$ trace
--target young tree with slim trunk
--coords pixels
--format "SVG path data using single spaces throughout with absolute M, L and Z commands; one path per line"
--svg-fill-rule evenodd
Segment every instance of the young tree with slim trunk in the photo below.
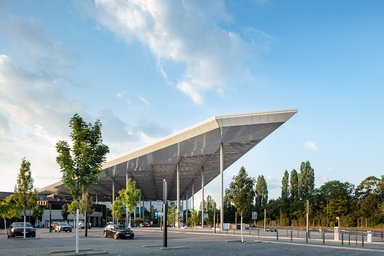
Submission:
M 237 213 L 239 213 L 241 217 L 241 242 L 244 242 L 243 235 L 243 216 L 248 213 L 251 208 L 255 193 L 253 189 L 254 183 L 254 178 L 249 177 L 244 167 L 243 166 L 240 170 L 238 175 L 234 177 L 229 187 L 226 191 L 229 200 L 235 205 Z
M 30 167 L 31 165 L 29 161 L 24 158 L 23 157 L 22 161 L 19 174 L 18 173 L 17 183 L 14 190 L 13 198 L 18 208 L 22 211 L 24 218 L 24 239 L 26 236 L 26 231 L 25 233 L 26 226 L 25 226 L 27 210 L 33 209 L 37 204 L 37 192 L 33 185 L 33 179 L 31 173 Z
M 110 152 L 108 146 L 104 145 L 102 141 L 101 128 L 101 123 L 98 119 L 94 125 L 85 122 L 78 114 L 74 114 L 69 123 L 71 130 L 70 136 L 72 140 L 72 149 L 67 141 L 61 140 L 56 145 L 58 155 L 56 159 L 62 173 L 62 180 L 74 200 L 78 201 L 77 209 L 79 209 L 79 204 L 82 194 L 86 192 L 90 186 L 97 182 L 99 173 L 102 171 L 102 165 L 106 160 L 106 154 Z M 76 253 L 78 253 L 78 222 L 76 224 Z
M 13 195 L 11 195 L 7 197 L 2 201 L 0 203 L 0 217 L 3 218 L 4 222 L 4 228 L 6 234 L 7 232 L 7 226 L 6 219 L 11 219 L 19 215 L 19 212 L 16 206 L 12 201 L 13 201 Z
M 124 205 L 122 199 L 120 197 L 116 197 L 114 201 L 111 205 L 112 216 L 117 220 L 117 224 L 119 224 L 119 220 L 122 216 L 124 212 Z
M 94 210 L 92 197 L 89 196 L 88 192 L 86 192 L 82 194 L 82 197 L 80 203 L 80 211 L 83 216 L 84 216 L 85 220 L 85 236 L 87 236 L 89 223 L 89 214 L 93 212 Z
M 126 188 L 119 191 L 119 197 L 120 195 L 122 201 L 125 205 L 128 210 L 128 212 L 132 212 L 135 211 L 136 213 L 136 209 L 137 203 L 141 195 L 141 194 L 140 190 L 136 188 L 136 182 L 128 178 L 126 181 Z M 131 223 L 130 219 L 128 223 Z

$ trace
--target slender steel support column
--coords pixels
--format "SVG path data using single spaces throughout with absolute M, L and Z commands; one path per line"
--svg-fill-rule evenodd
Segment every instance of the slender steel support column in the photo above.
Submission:
M 201 174 L 201 183 L 202 199 L 202 213 L 201 218 L 202 224 L 201 222 L 202 229 L 204 226 L 204 207 L 205 209 L 204 200 L 204 169 L 202 169 Z
M 188 191 L 187 189 L 185 198 L 186 204 L 186 214 L 185 221 L 186 219 L 185 224 L 186 228 L 188 225 Z
M 194 209 L 194 195 L 195 193 L 194 188 L 194 184 L 192 184 L 192 192 L 191 205 L 191 209 Z
M 177 202 L 176 206 L 177 210 L 176 219 L 176 228 L 179 228 L 179 224 L 180 220 L 179 221 L 180 215 L 180 181 L 179 168 L 179 164 L 177 164 L 176 174 L 177 184 L 176 183 L 177 189 Z
M 115 199 L 115 181 L 113 177 L 112 179 L 112 204 L 114 203 Z M 113 214 L 112 217 L 112 222 L 115 223 L 115 220 Z
M 126 224 L 125 222 L 126 227 L 130 227 L 129 218 L 129 214 L 127 206 L 126 208 Z M 128 171 L 126 171 L 126 188 L 127 190 L 128 180 Z
M 167 215 L 168 211 L 167 194 L 167 183 L 165 179 L 163 181 L 163 221 L 163 247 L 167 247 L 167 222 L 168 224 Z
M 139 218 L 140 220 L 142 215 L 141 214 L 141 210 L 142 206 L 141 208 L 142 204 L 141 196 L 140 194 L 139 201 Z
M 224 202 L 223 185 L 223 176 L 224 162 L 223 149 L 223 145 L 221 142 L 220 147 L 220 230 L 223 231 L 224 215 Z

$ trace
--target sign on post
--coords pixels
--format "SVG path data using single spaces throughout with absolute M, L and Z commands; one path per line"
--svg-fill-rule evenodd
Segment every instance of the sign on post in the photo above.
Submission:
M 257 220 L 257 212 L 252 212 L 252 220 Z

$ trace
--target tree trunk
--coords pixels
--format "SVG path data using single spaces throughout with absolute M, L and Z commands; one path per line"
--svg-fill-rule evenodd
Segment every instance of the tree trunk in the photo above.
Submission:
M 85 211 L 85 237 L 87 237 L 88 229 L 88 213 L 89 212 Z
M 26 212 L 24 209 L 24 218 L 23 233 L 23 238 L 26 238 Z
M 243 235 L 243 214 L 241 214 L 241 242 L 243 243 L 244 242 Z
M 2 218 L 4 219 L 4 227 L 6 235 L 7 235 L 7 227 L 6 218 Z

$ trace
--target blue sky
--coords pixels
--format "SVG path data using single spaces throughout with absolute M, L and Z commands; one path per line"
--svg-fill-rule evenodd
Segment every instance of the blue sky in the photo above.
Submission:
M 365 177 L 372 175 L 379 177 L 384 173 L 383 140 L 384 108 L 384 32 L 384 1 L 290 1 L 257 0 L 229 1 L 105 1 L 24 0 L 14 1 L 2 0 L 0 7 L 0 191 L 13 191 L 22 158 L 30 159 L 35 187 L 43 187 L 61 179 L 61 174 L 55 161 L 55 143 L 61 139 L 69 139 L 68 120 L 76 111 L 90 123 L 99 118 L 103 124 L 103 135 L 105 143 L 110 146 L 109 160 L 213 116 L 221 115 L 297 108 L 300 112 L 232 166 L 226 170 L 224 184 L 228 185 L 233 175 L 244 165 L 250 176 L 264 175 L 267 179 L 271 199 L 279 196 L 283 171 L 298 168 L 302 161 L 310 161 L 315 171 L 316 186 L 333 179 L 359 184 Z M 217 196 L 219 181 L 215 180 L 209 184 L 205 193 Z

